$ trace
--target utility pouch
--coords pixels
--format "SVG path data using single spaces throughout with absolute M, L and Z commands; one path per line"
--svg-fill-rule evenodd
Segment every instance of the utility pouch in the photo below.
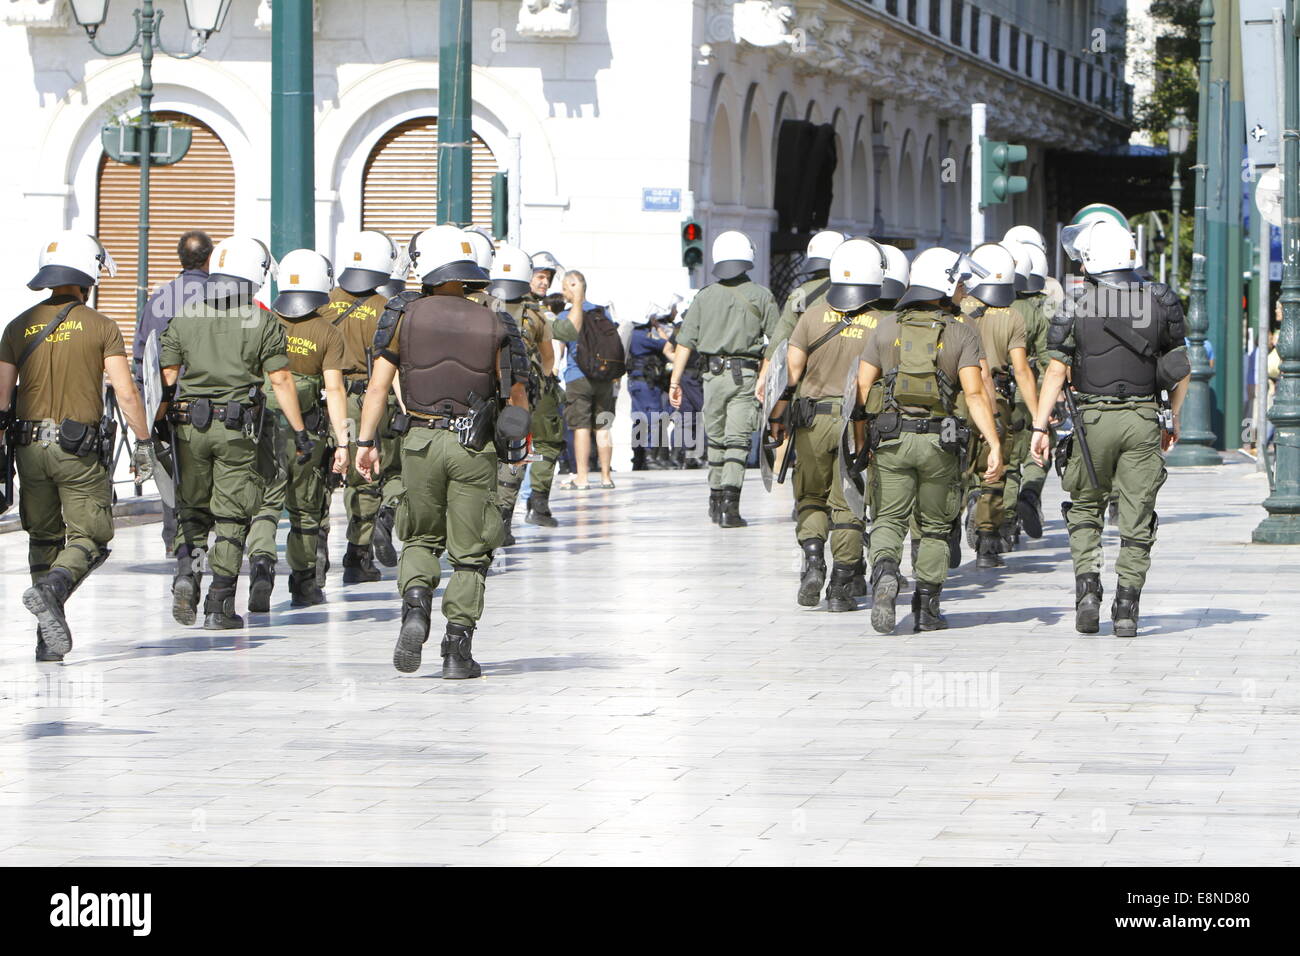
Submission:
M 788 407 L 788 427 L 793 428 L 808 428 L 813 426 L 815 420 L 817 403 L 814 399 L 803 397 L 792 400 Z
M 84 423 L 68 419 L 62 422 L 58 428 L 57 443 L 62 450 L 70 454 L 80 457 L 88 455 L 97 451 L 97 433 L 95 429 Z
M 882 443 L 898 438 L 901 434 L 902 421 L 901 416 L 897 410 L 890 409 L 880 412 L 871 421 L 869 436 L 869 446 L 873 450 Z
M 322 434 L 324 430 L 326 415 L 319 405 L 302 413 L 302 417 L 305 430 L 313 434 Z
M 111 413 L 107 413 L 101 421 L 99 429 L 99 439 L 97 449 L 99 461 L 106 468 L 112 465 L 113 453 L 117 435 L 118 423 Z
M 227 428 L 233 430 L 238 430 L 242 428 L 244 412 L 242 405 L 237 401 L 232 401 L 225 404 L 220 417 Z
M 726 360 L 721 356 L 714 356 L 708 357 L 708 370 L 710 374 L 717 375 L 721 374 L 726 369 Z
M 738 386 L 743 386 L 744 382 L 744 369 L 742 365 L 739 361 L 731 361 L 731 371 L 734 384 Z
M 191 425 L 200 431 L 204 431 L 210 426 L 213 413 L 213 409 L 210 399 L 201 398 L 190 402 L 188 409 Z
M 408 413 L 399 411 L 392 416 L 387 432 L 387 436 L 393 438 L 399 438 L 407 434 L 411 427 L 411 417 Z

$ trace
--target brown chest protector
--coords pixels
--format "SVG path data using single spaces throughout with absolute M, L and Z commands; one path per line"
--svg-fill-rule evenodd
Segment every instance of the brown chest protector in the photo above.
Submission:
M 404 399 L 408 410 L 424 415 L 457 416 L 471 411 L 471 395 L 480 400 L 495 395 L 497 388 L 497 360 L 501 337 L 498 319 L 489 309 L 458 297 L 433 295 L 420 298 L 407 305 L 399 333 L 400 372 Z

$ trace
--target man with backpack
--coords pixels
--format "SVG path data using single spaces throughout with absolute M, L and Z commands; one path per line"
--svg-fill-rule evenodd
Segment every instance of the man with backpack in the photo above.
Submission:
M 586 301 L 586 277 L 578 271 L 568 271 L 563 281 L 563 294 L 570 307 L 558 316 L 553 326 L 554 339 L 567 344 L 564 376 L 566 396 L 565 419 L 574 435 L 575 490 L 587 490 L 590 452 L 594 431 L 601 474 L 600 489 L 615 488 L 611 475 L 612 433 L 616 396 L 615 385 L 625 372 L 625 354 L 617 326 L 605 308 Z

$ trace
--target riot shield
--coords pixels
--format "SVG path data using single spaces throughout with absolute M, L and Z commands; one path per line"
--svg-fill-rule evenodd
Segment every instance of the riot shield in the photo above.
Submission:
M 856 441 L 855 423 L 850 420 L 850 416 L 858 401 L 858 373 L 860 361 L 852 361 L 846 375 L 841 406 L 842 426 L 838 447 L 837 468 L 846 503 L 850 511 L 859 518 L 865 520 L 866 493 L 864 472 L 855 467 L 863 451 Z
M 782 442 L 772 443 L 769 432 L 769 422 L 772 412 L 788 384 L 788 340 L 780 343 L 775 350 L 770 361 L 764 388 L 764 395 L 762 407 L 760 451 L 760 473 L 765 489 L 770 493 L 781 469 L 781 465 L 790 450 L 791 436 L 787 433 Z
M 150 332 L 143 351 L 142 365 L 143 395 L 145 418 L 152 428 L 163 400 L 163 384 L 161 376 L 159 334 L 155 330 Z M 164 425 L 169 441 L 157 449 L 156 457 L 158 465 L 154 472 L 153 479 L 163 503 L 169 508 L 176 509 L 176 487 L 178 483 L 178 471 L 176 466 L 174 433 L 170 421 Z

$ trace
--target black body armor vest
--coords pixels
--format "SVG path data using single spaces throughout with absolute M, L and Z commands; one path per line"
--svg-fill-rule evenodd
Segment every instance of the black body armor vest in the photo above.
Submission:
M 500 323 L 496 316 L 486 308 L 455 296 L 434 295 L 421 298 L 407 305 L 399 333 L 400 374 L 404 400 L 408 409 L 420 414 L 452 417 L 469 413 L 471 392 L 480 400 L 497 394 L 498 352 L 503 343 Z
M 1167 352 L 1183 344 L 1183 321 L 1181 308 L 1169 287 L 1156 283 L 1138 283 L 1115 285 L 1089 280 L 1083 284 L 1073 320 L 1075 347 L 1072 368 L 1072 384 L 1079 393 L 1118 397 L 1154 396 L 1160 391 L 1157 375 L 1157 361 Z

